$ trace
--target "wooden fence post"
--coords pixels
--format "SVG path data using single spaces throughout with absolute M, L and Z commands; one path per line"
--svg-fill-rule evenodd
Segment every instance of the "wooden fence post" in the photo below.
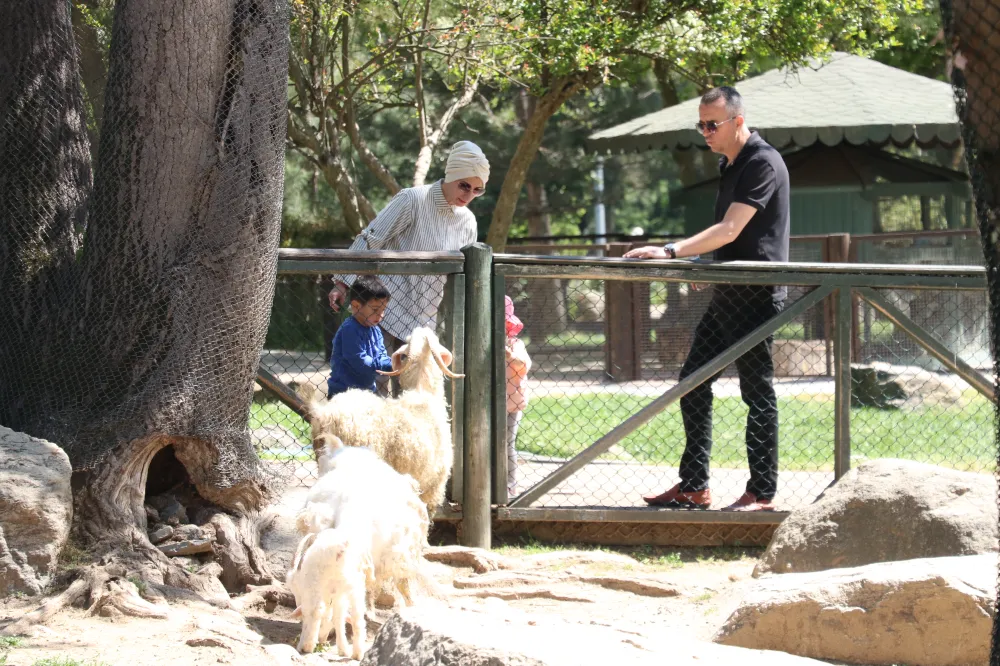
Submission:
M 491 427 L 493 379 L 492 290 L 492 248 L 482 243 L 475 243 L 462 249 L 465 259 L 465 343 L 464 448 L 463 511 L 461 533 L 462 545 L 489 549 L 491 545 Z
M 637 337 L 634 326 L 636 303 L 636 290 L 631 282 L 605 280 L 605 365 L 607 374 L 616 382 L 636 380 L 639 373 L 639 352 L 636 348 Z M 613 243 L 608 246 L 607 257 L 622 257 L 631 245 L 626 243 Z
M 851 234 L 841 233 L 843 234 L 831 234 L 826 237 L 822 247 L 822 263 L 845 263 L 849 262 L 851 243 Z M 834 341 L 835 299 L 831 296 L 824 305 L 824 329 L 827 353 L 827 376 L 834 376 Z

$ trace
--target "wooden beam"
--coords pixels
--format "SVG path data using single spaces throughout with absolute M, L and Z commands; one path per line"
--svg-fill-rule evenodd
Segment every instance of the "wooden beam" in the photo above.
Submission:
M 850 436 L 851 382 L 851 351 L 853 308 L 850 288 L 838 288 L 834 300 L 834 335 L 833 345 L 835 393 L 834 454 L 835 478 L 839 479 L 850 470 L 851 442 Z
M 493 419 L 492 497 L 495 504 L 505 505 L 508 501 L 507 486 L 508 461 L 506 451 L 507 432 L 506 425 L 507 407 L 506 394 L 506 374 L 507 364 L 505 350 L 506 329 L 505 316 L 505 305 L 506 281 L 503 276 L 494 275 L 492 282 L 492 333 L 494 342 L 492 355 Z
M 688 510 L 667 510 L 651 508 L 537 508 L 497 507 L 496 518 L 500 520 L 535 521 L 594 522 L 641 523 L 726 524 L 780 524 L 790 513 L 781 511 L 763 512 L 704 511 Z
M 282 382 L 273 374 L 262 366 L 258 366 L 256 380 L 261 386 L 273 392 L 281 402 L 285 404 L 300 416 L 305 417 L 307 409 L 305 404 L 291 388 Z
M 536 278 L 621 280 L 642 282 L 651 280 L 732 284 L 778 284 L 790 286 L 865 286 L 885 288 L 914 289 L 924 288 L 980 290 L 986 288 L 985 269 L 981 267 L 910 265 L 780 263 L 776 262 L 731 262 L 643 261 L 604 258 L 546 257 L 520 257 L 512 255 L 498 255 L 496 270 L 501 275 Z
M 527 507 L 563 481 L 605 452 L 617 443 L 653 419 L 656 415 L 733 362 L 754 346 L 773 334 L 778 329 L 821 301 L 834 289 L 829 286 L 822 286 L 808 293 L 781 312 L 739 340 L 732 346 L 671 388 L 550 474 L 511 503 L 511 507 Z
M 934 357 L 950 370 L 961 377 L 974 388 L 992 402 L 998 403 L 993 382 L 967 363 L 931 333 L 908 317 L 898 308 L 886 300 L 880 293 L 868 288 L 860 288 L 857 293 L 897 326 L 903 330 Z
M 414 275 L 443 275 L 459 273 L 464 269 L 461 261 L 420 261 L 416 260 L 404 261 L 384 261 L 371 258 L 359 259 L 316 260 L 304 259 L 282 259 L 278 261 L 278 273 L 283 274 L 383 274 Z
M 451 483 L 451 499 L 460 505 L 464 498 L 464 379 L 451 379 L 450 384 L 452 429 L 454 456 Z M 465 326 L 466 308 L 465 303 L 466 293 L 465 274 L 453 274 L 447 279 L 453 282 L 452 292 L 451 350 L 453 354 L 452 370 L 457 374 L 465 374 Z

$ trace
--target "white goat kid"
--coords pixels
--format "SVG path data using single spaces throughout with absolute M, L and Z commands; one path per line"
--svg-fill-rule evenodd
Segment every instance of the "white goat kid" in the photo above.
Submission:
M 450 423 L 443 385 L 445 376 L 452 378 L 464 377 L 447 369 L 454 359 L 451 352 L 443 347 L 430 329 L 419 327 L 414 330 L 408 342 L 392 355 L 394 371 L 385 374 L 399 377 L 402 393 L 398 399 L 385 399 L 365 390 L 350 390 L 329 400 L 315 399 L 307 402 L 314 443 L 318 451 L 334 437 L 351 447 L 369 447 L 399 473 L 411 475 L 419 483 L 420 495 L 431 517 L 444 500 L 446 485 L 451 472 L 454 456 Z
M 301 540 L 286 579 L 289 588 L 295 596 L 297 607 L 292 617 L 302 616 L 302 627 L 297 649 L 304 653 L 312 652 L 318 643 L 327 640 L 331 630 L 335 630 L 337 650 L 341 656 L 348 656 L 345 621 L 349 612 L 352 626 L 352 658 L 361 660 L 366 636 L 365 611 L 366 583 L 372 579 L 373 569 L 370 557 L 364 545 L 352 542 L 354 535 L 343 529 L 325 529 L 316 534 L 309 534 Z
M 367 448 L 339 446 L 323 456 L 323 465 L 327 470 L 309 491 L 306 503 L 297 518 L 297 529 L 304 534 L 320 532 L 332 528 L 350 535 L 351 545 L 366 549 L 373 565 L 374 577 L 370 582 L 369 591 L 375 594 L 386 586 L 397 588 L 407 606 L 412 604 L 411 585 L 416 582 L 426 589 L 436 590 L 432 580 L 423 571 L 429 523 L 426 507 L 419 497 L 417 484 L 410 476 L 399 474 Z

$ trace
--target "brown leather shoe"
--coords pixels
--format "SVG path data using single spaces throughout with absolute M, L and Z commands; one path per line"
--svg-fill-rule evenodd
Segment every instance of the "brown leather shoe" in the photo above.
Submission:
M 776 510 L 771 499 L 758 499 L 753 493 L 745 492 L 737 501 L 723 510 L 728 511 L 748 512 L 771 511 Z
M 691 492 L 681 492 L 679 483 L 670 489 L 659 495 L 642 496 L 644 500 L 649 506 L 669 508 L 700 509 L 709 509 L 712 500 L 710 489 Z

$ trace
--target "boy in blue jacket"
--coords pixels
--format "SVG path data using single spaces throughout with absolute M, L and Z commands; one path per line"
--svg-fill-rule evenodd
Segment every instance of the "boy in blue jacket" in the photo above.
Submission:
M 363 275 L 357 277 L 350 289 L 349 294 L 352 316 L 344 321 L 334 338 L 331 359 L 331 375 L 328 381 L 328 399 L 353 388 L 376 391 L 376 370 L 392 371 L 391 361 L 387 353 L 379 324 L 383 317 L 390 298 L 390 292 L 376 276 Z

